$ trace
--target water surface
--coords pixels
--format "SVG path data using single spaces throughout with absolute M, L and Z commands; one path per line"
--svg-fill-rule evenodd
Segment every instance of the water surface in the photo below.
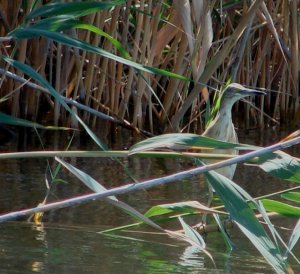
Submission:
M 234 228 L 230 234 L 238 249 L 229 255 L 219 233 L 210 233 L 207 238 L 209 249 L 215 260 L 216 269 L 208 257 L 193 247 L 144 227 L 136 227 L 133 232 L 123 232 L 116 235 L 105 235 L 97 232 L 110 228 L 132 223 L 134 220 L 119 210 L 99 200 L 69 208 L 46 212 L 41 226 L 27 223 L 25 219 L 0 224 L 0 261 L 1 273 L 168 273 L 273 273 L 272 269 L 245 238 Z M 50 182 L 48 164 L 53 171 L 57 164 L 51 159 L 15 159 L 11 160 L 2 160 L 0 166 L 0 212 L 7 212 L 32 207 L 43 201 L 46 194 L 46 177 Z M 118 198 L 142 212 L 157 204 L 194 200 L 205 202 L 207 197 L 206 185 L 198 176 L 192 179 L 161 186 L 148 190 L 122 195 Z M 66 158 L 65 160 L 89 174 L 108 188 L 131 182 L 130 178 L 115 160 L 100 158 Z M 194 162 L 180 159 L 145 159 L 134 158 L 120 160 L 138 180 L 153 178 L 169 174 L 192 167 Z M 256 168 L 239 165 L 234 180 L 246 189 L 254 197 L 295 185 L 271 177 Z M 61 200 L 70 197 L 90 192 L 91 191 L 63 168 L 58 176 L 65 181 L 52 184 L 49 201 Z M 32 132 L 28 134 L 20 134 L 14 139 L 8 139 L 0 145 L 0 151 L 21 151 L 42 149 L 38 139 Z M 246 135 L 240 134 L 240 142 L 258 145 L 271 144 L 284 137 L 285 133 L 269 130 L 262 135 L 252 132 Z M 61 135 L 45 132 L 42 136 L 44 149 L 65 149 L 70 139 L 66 134 Z M 111 149 L 126 149 L 138 140 L 127 131 L 121 131 L 112 140 L 108 137 L 104 138 Z M 96 145 L 87 138 L 76 136 L 70 149 L 97 149 Z M 295 147 L 290 151 L 295 155 L 299 155 L 299 147 Z M 291 220 L 288 226 L 292 228 L 296 220 Z M 300 272 L 300 267 L 295 267 L 295 273 Z M 177 226 L 177 221 L 168 226 Z M 300 254 L 299 247 L 295 253 Z

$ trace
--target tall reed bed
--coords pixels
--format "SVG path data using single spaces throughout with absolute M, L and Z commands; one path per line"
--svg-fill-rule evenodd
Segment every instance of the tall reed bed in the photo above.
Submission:
M 296 15 L 300 5 L 296 0 L 286 1 L 266 1 L 258 0 L 249 5 L 249 1 L 217 1 L 183 0 L 163 1 L 145 0 L 137 1 L 113 1 L 111 6 L 95 12 L 87 12 L 83 17 L 65 8 L 59 16 L 72 14 L 73 18 L 79 17 L 82 25 L 62 29 L 45 24 L 41 26 L 44 30 L 63 33 L 72 39 L 78 39 L 96 47 L 139 64 L 175 73 L 190 80 L 183 80 L 163 75 L 168 73 L 153 74 L 139 70 L 114 58 L 108 58 L 87 50 L 80 45 L 70 46 L 51 39 L 47 35 L 22 39 L 9 36 L 11 31 L 19 27 L 31 27 L 48 18 L 55 18 L 56 14 L 44 14 L 40 16 L 30 16 L 35 11 L 48 4 L 41 1 L 2 1 L 1 6 L 1 54 L 27 64 L 48 80 L 53 87 L 62 95 L 80 102 L 97 110 L 130 122 L 134 126 L 152 131 L 162 130 L 188 130 L 190 125 L 200 125 L 200 131 L 203 127 L 204 114 L 212 103 L 212 93 L 216 90 L 220 90 L 229 82 L 237 82 L 250 87 L 267 89 L 267 96 L 259 101 L 253 101 L 258 108 L 243 107 L 245 121 L 249 124 L 254 120 L 261 126 L 266 122 L 297 123 L 300 117 L 299 106 L 299 20 Z M 1 101 L 1 110 L 16 116 L 32 120 L 48 121 L 56 125 L 60 124 L 77 126 L 77 122 L 70 117 L 59 103 L 49 96 L 8 77 L 2 77 L 0 93 Z M 97 118 L 88 112 L 80 111 L 73 107 L 86 122 L 95 127 Z M 14 69 L 1 60 L 1 67 L 23 78 L 23 72 Z M 65 1 L 70 4 L 76 1 Z M 264 118 L 265 113 L 270 118 Z

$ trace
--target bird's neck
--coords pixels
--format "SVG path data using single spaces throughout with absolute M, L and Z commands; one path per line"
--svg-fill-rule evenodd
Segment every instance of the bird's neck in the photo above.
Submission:
M 228 111 L 231 115 L 231 111 L 234 104 L 237 101 L 236 98 L 222 98 L 220 105 L 219 111 L 224 113 L 224 112 L 228 113 Z
M 228 122 L 232 120 L 232 108 L 233 104 L 226 104 L 225 106 L 221 104 L 220 108 L 217 114 L 215 119 L 220 119 L 221 117 L 221 119 L 226 117 Z

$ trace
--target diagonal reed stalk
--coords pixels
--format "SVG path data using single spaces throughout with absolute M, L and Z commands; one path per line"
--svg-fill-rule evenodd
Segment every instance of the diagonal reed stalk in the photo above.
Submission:
M 282 142 L 241 155 L 234 158 L 218 162 L 213 164 L 202 166 L 170 175 L 137 183 L 129 184 L 120 186 L 113 189 L 104 191 L 100 193 L 95 193 L 83 195 L 78 197 L 72 198 L 57 202 L 51 203 L 34 208 L 3 214 L 0 217 L 0 222 L 7 221 L 33 214 L 37 212 L 46 211 L 67 207 L 86 202 L 96 199 L 101 199 L 106 197 L 118 195 L 132 192 L 143 189 L 146 189 L 180 180 L 186 179 L 199 174 L 212 170 L 224 167 L 230 165 L 246 161 L 256 157 L 260 156 L 295 145 L 300 143 L 300 136 L 292 139 Z

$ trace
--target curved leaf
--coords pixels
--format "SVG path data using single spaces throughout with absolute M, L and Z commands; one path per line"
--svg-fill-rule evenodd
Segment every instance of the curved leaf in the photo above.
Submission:
M 153 74 L 157 74 L 170 77 L 176 78 L 181 80 L 190 81 L 190 79 L 175 73 L 170 72 L 166 70 L 156 68 L 139 64 L 135 62 L 118 56 L 111 53 L 107 51 L 92 45 L 84 41 L 79 40 L 60 33 L 41 29 L 27 28 L 17 28 L 9 34 L 16 39 L 26 39 L 35 38 L 41 36 L 50 39 L 68 46 L 71 46 L 79 49 L 98 54 L 104 57 L 109 58 L 116 61 L 132 67 L 139 70 Z
M 281 197 L 287 200 L 295 202 L 300 203 L 300 192 L 287 192 L 289 193 L 285 193 L 281 195 Z
M 191 227 L 187 224 L 184 221 L 181 217 L 178 217 L 179 220 L 182 226 L 186 237 L 192 241 L 193 242 L 197 244 L 197 248 L 198 246 L 211 260 L 214 264 L 215 266 L 215 263 L 212 256 L 206 249 L 206 244 L 203 238 L 195 229 Z
M 223 238 L 228 250 L 231 251 L 235 248 L 235 247 L 234 243 L 233 243 L 228 235 L 228 234 L 224 227 L 218 214 L 213 214 L 213 216 L 215 220 L 218 225 L 218 226 Z
M 90 176 L 84 172 L 78 169 L 72 165 L 57 157 L 55 157 L 56 160 L 66 168 L 81 181 L 88 187 L 92 190 L 97 193 L 100 193 L 106 191 L 107 189 L 94 179 Z M 127 213 L 133 217 L 145 223 L 154 228 L 159 230 L 163 230 L 160 226 L 154 223 L 153 221 L 146 217 L 142 214 L 129 205 L 123 202 L 118 200 L 115 196 L 110 196 L 106 198 L 103 199 L 110 203 L 114 205 Z
M 23 119 L 11 116 L 0 112 L 0 123 L 4 124 L 8 124 L 10 125 L 28 127 L 42 129 L 51 129 L 58 130 L 56 129 L 63 130 L 71 130 L 71 128 L 61 127 L 48 126 L 44 126 L 40 124 Z
M 77 119 L 77 120 L 83 127 L 90 136 L 101 149 L 106 150 L 106 145 L 103 143 L 101 141 L 94 133 L 83 121 L 66 103 L 60 96 L 60 95 L 50 84 L 44 77 L 39 74 L 31 67 L 18 61 L 12 59 L 8 57 L 0 55 L 0 57 L 4 60 L 9 64 L 20 70 L 42 84 L 44 87 L 48 89 L 51 94 L 67 111 Z
M 285 203 L 269 199 L 263 199 L 261 200 L 266 210 L 269 211 L 275 212 L 285 216 L 292 217 L 299 217 L 300 215 L 300 207 L 296 207 Z
M 288 248 L 286 252 L 285 257 L 287 258 L 288 253 L 291 251 L 298 241 L 300 236 L 300 219 L 299 219 L 293 230 L 293 231 L 288 244 Z
M 269 263 L 278 273 L 283 273 L 287 271 L 288 266 L 285 261 L 278 248 L 271 240 L 263 227 L 257 219 L 253 211 L 249 206 L 247 202 L 235 188 L 230 180 L 214 171 L 208 171 L 205 175 L 212 186 L 218 194 L 222 200 L 226 208 L 230 214 L 232 219 L 238 226 L 241 230 L 249 239 L 257 249 L 264 257 Z
M 58 2 L 54 3 L 50 3 L 33 10 L 26 18 L 28 20 L 37 17 L 41 16 L 46 17 L 56 15 L 65 14 L 63 15 L 70 14 L 76 16 L 83 16 L 89 14 L 94 13 L 100 10 L 109 9 L 115 6 L 122 4 L 126 2 L 125 0 L 117 0 L 110 2 L 86 2 L 80 1 L 82 2 L 60 3 Z
M 286 180 L 294 182 L 300 183 L 300 163 L 298 159 L 289 155 L 281 151 L 267 154 L 254 159 L 251 161 L 251 165 L 259 166 L 262 169 L 266 172 L 276 177 Z
M 121 54 L 124 58 L 129 59 L 131 58 L 128 52 L 117 39 L 114 38 L 102 30 L 90 24 L 84 23 L 79 20 L 73 18 L 73 17 L 69 16 L 61 15 L 63 16 L 58 16 L 44 19 L 39 21 L 33 25 L 32 24 L 29 28 L 45 30 L 56 32 L 57 32 L 74 28 L 89 30 L 90 31 L 106 38 L 112 43 Z
M 148 210 L 145 214 L 145 216 L 150 217 L 152 217 L 167 214 L 172 212 L 189 213 L 194 214 L 205 213 L 226 214 L 225 212 L 220 211 L 209 208 L 203 205 L 197 201 L 188 201 L 184 202 L 180 202 L 168 204 L 163 204 L 155 206 L 154 206 Z
M 185 133 L 173 133 L 169 134 L 165 134 L 150 138 L 142 141 L 134 145 L 130 149 L 130 154 L 133 154 L 142 151 L 158 149 L 166 148 L 177 149 L 201 149 L 205 148 L 222 149 L 229 149 L 233 148 L 240 149 L 246 149 L 250 150 L 252 149 L 256 149 L 256 147 L 248 145 L 241 144 L 237 144 L 221 141 L 207 137 L 195 134 Z

